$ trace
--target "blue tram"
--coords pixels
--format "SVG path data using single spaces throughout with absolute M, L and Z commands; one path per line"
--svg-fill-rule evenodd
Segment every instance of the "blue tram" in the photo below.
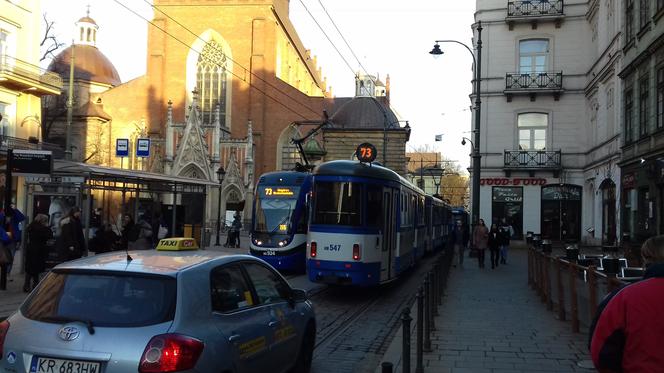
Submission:
M 375 165 L 370 165 L 354 161 L 331 161 L 320 165 L 313 171 L 312 210 L 309 227 L 307 268 L 310 281 L 346 285 L 371 286 L 393 280 L 406 270 L 414 266 L 425 253 L 440 249 L 446 240 L 448 232 L 449 208 L 444 202 L 425 193 L 390 169 Z
M 311 174 L 293 171 L 264 173 L 259 179 L 255 192 L 252 214 L 251 240 L 250 251 L 251 255 L 261 258 L 279 270 L 304 271 L 306 262 L 305 257 L 308 223 L 308 215 L 307 202 L 311 187 Z

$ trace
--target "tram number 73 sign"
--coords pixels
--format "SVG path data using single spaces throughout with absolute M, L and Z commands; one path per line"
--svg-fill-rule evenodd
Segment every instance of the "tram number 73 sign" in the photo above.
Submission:
M 371 163 L 376 159 L 377 153 L 375 146 L 369 143 L 362 143 L 357 147 L 356 152 L 356 156 L 359 161 L 365 163 Z

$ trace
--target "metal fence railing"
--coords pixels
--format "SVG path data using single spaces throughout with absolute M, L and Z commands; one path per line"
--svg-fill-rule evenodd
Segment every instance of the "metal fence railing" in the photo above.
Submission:
M 58 74 L 51 72 L 38 66 L 7 55 L 0 55 L 0 75 L 17 76 L 33 80 L 59 90 L 63 89 L 63 80 Z

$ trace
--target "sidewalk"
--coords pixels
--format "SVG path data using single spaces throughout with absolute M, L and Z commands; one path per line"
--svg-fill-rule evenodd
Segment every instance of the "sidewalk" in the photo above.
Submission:
M 556 320 L 554 313 L 549 311 L 527 284 L 527 252 L 520 249 L 510 251 L 509 264 L 491 270 L 488 252 L 485 269 L 479 270 L 476 258 L 465 258 L 464 268 L 452 268 L 448 280 L 442 305 L 439 309 L 440 316 L 435 318 L 436 331 L 432 332 L 431 339 L 433 352 L 424 354 L 424 371 L 440 373 L 529 372 L 589 372 L 594 371 L 578 367 L 577 362 L 590 359 L 586 346 L 587 334 L 573 334 L 569 323 Z M 412 333 L 411 372 L 416 370 L 416 334 Z M 384 357 L 385 361 L 395 362 L 400 359 L 401 350 L 397 349 L 397 356 L 392 353 Z M 401 345 L 400 332 L 393 343 Z M 394 371 L 401 372 L 400 362 Z

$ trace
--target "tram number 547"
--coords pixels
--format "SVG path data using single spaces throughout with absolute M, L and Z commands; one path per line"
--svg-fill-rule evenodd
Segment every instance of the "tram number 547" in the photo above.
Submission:
M 339 251 L 341 250 L 341 246 L 340 244 L 336 245 L 331 244 L 331 245 L 325 247 L 324 249 L 330 251 Z

